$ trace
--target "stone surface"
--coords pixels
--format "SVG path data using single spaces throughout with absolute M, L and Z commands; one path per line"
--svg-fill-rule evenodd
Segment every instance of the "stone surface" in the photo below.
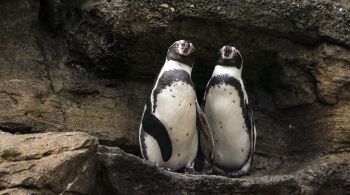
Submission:
M 94 188 L 96 171 L 96 152 L 98 143 L 96 138 L 84 133 L 77 132 L 61 133 L 51 133 L 18 135 L 13 135 L 8 133 L 0 132 L 0 194 L 25 194 L 32 191 L 39 194 L 71 194 L 90 194 Z
M 281 107 L 288 107 L 313 103 L 316 97 L 309 70 L 305 70 L 309 65 L 321 63 L 319 57 L 321 52 L 318 48 L 328 44 L 347 50 L 350 46 L 349 24 L 350 8 L 347 3 L 326 0 L 316 1 L 287 0 L 281 1 L 262 0 L 256 1 L 218 1 L 208 2 L 199 0 L 168 2 L 163 7 L 164 1 L 103 1 L 67 1 L 47 0 L 40 10 L 50 10 L 52 3 L 59 12 L 41 12 L 42 18 L 53 28 L 62 30 L 67 36 L 67 45 L 72 58 L 82 63 L 84 67 L 91 69 L 97 74 L 108 77 L 114 76 L 143 77 L 152 78 L 159 70 L 164 60 L 165 52 L 168 47 L 175 39 L 190 39 L 197 48 L 197 60 L 196 67 L 193 72 L 197 85 L 202 88 L 209 77 L 216 59 L 217 50 L 226 44 L 232 44 L 239 48 L 243 54 L 245 62 L 245 76 L 249 84 L 254 85 L 265 81 L 272 73 L 270 69 L 276 69 L 282 67 L 274 73 L 287 74 L 285 79 L 276 83 L 288 88 L 281 93 L 277 92 L 276 100 Z M 54 25 L 50 20 L 57 20 L 60 25 Z
M 155 1 L 78 1 L 72 2 L 51 0 L 50 3 L 60 8 L 59 14 L 52 12 L 43 13 L 42 20 L 47 22 L 51 27 L 66 35 L 68 51 L 71 60 L 97 75 L 108 78 L 113 77 L 128 79 L 133 78 L 145 78 L 150 84 L 163 63 L 166 49 L 176 39 L 190 39 L 197 49 L 197 58 L 192 77 L 196 83 L 199 101 L 202 97 L 204 88 L 215 63 L 217 51 L 224 44 L 234 44 L 244 56 L 244 66 L 243 75 L 254 104 L 256 115 L 277 124 L 266 124 L 256 116 L 260 139 L 268 139 L 270 143 L 275 143 L 273 136 L 265 134 L 278 125 L 282 130 L 279 140 L 288 140 L 288 150 L 292 148 L 298 150 L 298 145 L 289 141 L 296 136 L 305 135 L 306 129 L 323 129 L 317 124 L 311 128 L 308 121 L 312 121 L 316 118 L 312 116 L 301 119 L 295 115 L 307 115 L 309 111 L 308 106 L 312 106 L 314 112 L 334 112 L 323 108 L 325 104 L 336 104 L 343 91 L 348 89 L 350 72 L 348 56 L 350 56 L 349 45 L 349 27 L 350 9 L 349 4 L 342 1 L 303 1 L 295 0 L 273 1 L 269 0 L 251 1 L 218 1 L 208 2 L 199 0 L 171 2 Z M 59 25 L 52 26 L 49 22 L 53 18 L 59 21 Z M 325 114 L 325 118 L 320 121 L 332 120 L 330 115 Z M 278 121 L 274 120 L 276 116 L 282 119 Z M 293 128 L 297 123 L 300 128 Z M 280 149 L 286 146 L 275 146 Z M 344 100 L 346 108 L 348 100 Z M 295 113 L 292 118 L 289 113 Z M 347 127 L 350 122 L 345 122 Z
M 342 153 L 339 155 L 328 155 L 305 162 L 300 163 L 299 165 L 289 170 L 284 167 L 280 167 L 279 172 L 268 175 L 256 175 L 256 172 L 252 172 L 251 176 L 247 176 L 240 178 L 229 178 L 221 176 L 207 175 L 195 175 L 176 173 L 161 170 L 149 163 L 135 156 L 128 154 L 117 148 L 100 146 L 98 150 L 100 177 L 101 183 L 98 189 L 109 189 L 103 192 L 99 191 L 100 194 L 185 194 L 333 194 L 345 194 L 350 192 L 349 167 L 349 162 L 350 158 L 349 153 Z
M 338 94 L 344 89 L 346 89 L 346 85 L 349 85 L 350 81 L 350 72 L 349 68 L 350 60 L 349 50 L 339 47 L 327 44 L 321 45 L 318 49 L 319 57 L 320 61 L 316 66 L 313 72 L 317 82 L 317 89 L 320 99 L 326 103 L 333 104 L 337 103 L 338 98 Z
M 138 123 L 144 100 L 144 95 L 149 89 L 149 84 L 142 81 L 123 80 L 117 79 L 109 80 L 97 78 L 74 63 L 68 62 L 66 47 L 62 37 L 55 37 L 49 34 L 39 26 L 37 20 L 39 8 L 39 2 L 34 0 L 27 0 L 9 1 L 0 1 L 0 43 L 0 130 L 19 133 L 54 131 L 83 131 L 99 137 L 100 139 L 113 145 L 121 145 L 118 143 L 136 143 Z
M 332 194 L 341 194 L 345 191 L 331 191 L 335 189 L 346 189 L 348 168 L 338 163 L 348 158 L 350 134 L 350 85 L 349 2 L 342 0 L 303 1 L 299 0 L 215 1 L 192 0 L 188 1 L 176 1 L 74 0 L 2 0 L 0 7 L 0 130 L 13 133 L 32 133 L 52 131 L 83 131 L 98 137 L 100 144 L 121 147 L 128 152 L 139 154 L 137 134 L 139 120 L 146 97 L 150 90 L 154 78 L 163 63 L 166 50 L 171 43 L 178 39 L 190 39 L 197 49 L 197 58 L 193 73 L 199 101 L 206 83 L 212 72 L 218 49 L 225 44 L 233 44 L 242 52 L 244 59 L 243 75 L 253 107 L 258 133 L 257 147 L 252 176 L 234 181 L 219 177 L 184 176 L 169 174 L 145 165 L 137 158 L 121 152 L 109 151 L 111 157 L 121 155 L 129 160 L 103 160 L 107 154 L 100 156 L 102 162 L 110 167 L 119 167 L 120 181 L 126 186 L 114 183 L 119 178 L 110 171 L 100 170 L 105 185 L 97 192 L 104 194 L 140 191 L 153 192 L 157 189 L 177 182 L 188 181 L 175 190 L 195 193 L 200 187 L 204 190 L 197 193 L 218 192 L 219 188 L 208 185 L 214 183 L 226 190 L 254 193 L 259 191 L 271 193 L 269 186 L 277 193 Z M 47 188 L 34 189 L 20 186 L 10 189 L 1 189 L 1 193 L 40 193 Z M 145 174 L 156 172 L 159 182 L 154 174 L 150 179 L 135 172 L 137 166 L 144 167 Z M 148 179 L 158 181 L 158 187 L 149 183 L 141 184 Z M 322 163 L 327 163 L 326 168 L 322 167 Z M 139 176 L 144 180 L 138 180 L 135 176 Z M 136 186 L 130 187 L 133 181 Z M 127 177 L 134 178 L 130 182 Z

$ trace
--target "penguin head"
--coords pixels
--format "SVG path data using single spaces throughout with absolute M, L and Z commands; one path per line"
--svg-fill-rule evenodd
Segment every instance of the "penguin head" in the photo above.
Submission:
M 184 40 L 180 40 L 175 42 L 169 47 L 167 54 L 167 60 L 172 60 L 177 61 L 181 63 L 185 64 L 191 67 L 193 66 L 195 56 L 194 55 L 195 48 L 191 42 Z
M 241 55 L 239 51 L 235 47 L 229 46 L 223 46 L 219 51 L 219 57 L 217 61 L 218 66 L 219 65 L 228 66 L 232 66 L 238 68 L 236 69 L 241 69 L 243 64 L 243 60 Z

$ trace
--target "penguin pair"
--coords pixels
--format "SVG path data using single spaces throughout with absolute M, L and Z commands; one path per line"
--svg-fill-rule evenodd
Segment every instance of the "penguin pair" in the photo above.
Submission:
M 255 147 L 256 133 L 251 109 L 241 76 L 243 61 L 241 54 L 234 47 L 224 46 L 219 52 L 219 57 L 212 76 L 206 88 L 203 104 L 204 113 L 198 103 L 191 75 L 192 67 L 194 63 L 194 45 L 183 39 L 172 44 L 168 50 L 165 63 L 158 75 L 144 109 L 139 130 L 139 138 L 142 156 L 159 167 L 169 170 L 176 171 L 182 169 L 188 171 L 193 170 L 194 162 L 198 150 L 212 167 L 215 173 L 224 174 L 230 176 L 240 176 L 248 173 L 252 164 Z

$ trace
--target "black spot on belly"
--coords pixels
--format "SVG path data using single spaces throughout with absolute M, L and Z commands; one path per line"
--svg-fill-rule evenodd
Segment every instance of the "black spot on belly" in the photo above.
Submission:
M 178 105 L 181 106 L 181 103 Z
M 228 93 L 231 95 L 232 95 L 232 92 Z
M 216 139 L 215 142 L 218 143 L 218 139 Z
M 175 98 L 175 96 L 173 94 L 171 97 Z
M 191 107 L 191 102 L 190 105 Z
M 186 136 L 189 136 L 189 133 L 187 133 Z
M 176 139 L 176 142 L 179 142 L 179 139 Z
M 240 150 L 243 152 L 244 152 L 244 149 Z
M 172 127 L 170 127 L 170 132 L 172 129 Z
M 226 91 L 226 88 L 224 88 L 224 91 Z
M 192 80 L 189 74 L 184 70 L 175 69 L 173 70 L 169 70 L 164 72 L 161 76 L 158 81 L 158 83 L 153 92 L 153 101 L 154 99 L 153 106 L 153 111 L 154 113 L 157 106 L 157 97 L 160 92 L 173 84 L 176 85 L 176 82 L 182 82 L 182 85 L 187 84 L 194 88 L 194 85 Z
M 172 89 L 170 89 L 170 92 L 172 92 Z
M 181 154 L 178 154 L 178 158 L 180 155 Z

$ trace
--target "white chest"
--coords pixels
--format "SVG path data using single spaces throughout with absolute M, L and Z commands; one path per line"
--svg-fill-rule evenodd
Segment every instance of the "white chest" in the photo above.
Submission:
M 216 85 L 210 88 L 206 94 L 205 113 L 213 133 L 215 144 L 215 154 L 214 163 L 223 167 L 232 168 L 241 166 L 246 160 L 250 150 L 250 141 L 241 106 L 242 97 L 239 96 L 239 92 L 231 85 L 222 84 L 220 85 Z
M 160 92 L 157 96 L 157 106 L 155 110 L 155 115 L 162 121 L 170 128 L 175 128 L 180 131 L 185 131 L 186 128 L 191 128 L 195 126 L 195 122 L 196 112 L 195 105 L 196 95 L 194 89 L 189 85 L 185 83 L 180 81 L 181 82 L 174 82 L 171 86 L 167 87 Z
M 187 163 L 193 160 L 196 154 L 198 141 L 197 135 L 196 124 L 196 106 L 195 108 L 196 95 L 194 89 L 189 85 L 183 82 L 175 82 L 169 86 L 164 89 L 158 94 L 156 98 L 157 106 L 155 110 L 155 114 L 157 118 L 161 120 L 165 126 L 169 134 L 172 143 L 173 153 L 169 161 L 162 165 L 174 169 L 186 166 Z

